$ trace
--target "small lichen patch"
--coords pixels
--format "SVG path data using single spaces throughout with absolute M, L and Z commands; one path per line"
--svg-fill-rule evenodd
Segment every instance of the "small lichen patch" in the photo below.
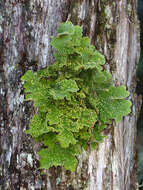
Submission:
M 32 154 L 28 154 L 27 157 L 27 161 L 31 166 L 32 168 L 33 164 L 33 161 Z
M 32 154 L 28 153 L 22 153 L 18 156 L 17 154 L 17 164 L 18 162 L 20 167 L 20 165 L 23 166 L 23 168 L 26 164 L 27 162 L 32 168 L 33 166 L 33 161 Z M 22 165 L 21 164 L 22 162 Z
M 106 24 L 106 28 L 110 28 L 110 26 L 113 22 L 113 18 L 111 10 L 111 8 L 108 4 L 108 6 L 106 6 L 105 10 L 105 14 L 109 24 Z

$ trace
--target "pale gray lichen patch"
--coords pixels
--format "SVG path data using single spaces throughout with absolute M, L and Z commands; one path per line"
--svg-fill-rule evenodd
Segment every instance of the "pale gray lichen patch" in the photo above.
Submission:
M 0 90 L 0 94 L 4 96 L 5 95 L 5 91 L 1 88 Z
M 10 145 L 9 150 L 10 151 L 7 151 L 6 157 L 6 161 L 8 165 L 8 168 L 10 166 L 10 162 L 12 153 L 12 149 Z
M 17 163 L 19 163 L 19 167 L 21 165 L 23 167 L 25 167 L 27 163 L 32 167 L 33 167 L 33 161 L 32 154 L 28 153 L 24 152 L 26 153 L 22 153 L 19 155 L 17 155 Z
M 33 161 L 32 154 L 27 154 L 27 163 L 29 163 L 32 168 L 33 165 Z
M 112 13 L 111 8 L 108 4 L 105 8 L 105 12 L 106 18 L 108 21 L 106 24 L 106 28 L 109 29 L 111 28 L 110 24 L 111 26 L 113 22 L 113 17 Z
M 3 30 L 2 26 L 1 26 L 4 20 L 1 14 L 0 16 L 0 33 L 4 32 L 3 31 Z
M 87 5 L 85 1 L 85 0 L 81 3 L 80 7 L 79 16 L 79 17 L 82 21 L 83 20 L 85 19 L 87 10 L 85 9 L 87 9 Z

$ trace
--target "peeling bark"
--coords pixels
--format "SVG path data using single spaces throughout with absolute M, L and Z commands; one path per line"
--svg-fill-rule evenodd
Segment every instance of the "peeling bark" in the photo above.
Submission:
M 136 190 L 136 126 L 139 109 L 139 99 L 135 93 L 136 80 L 135 75 L 139 52 L 138 26 L 136 12 L 136 0 L 122 0 L 118 1 L 94 0 L 19 0 L 1 0 L 0 5 L 0 101 L 0 138 L 1 142 L 0 147 L 1 152 L 0 161 L 0 189 L 3 190 L 102 190 Z M 56 34 L 58 25 L 63 21 L 70 20 L 75 24 L 80 24 L 83 28 L 83 35 L 89 35 L 91 42 L 99 51 L 105 55 L 106 61 L 105 68 L 112 73 L 115 85 L 119 85 L 124 84 L 130 92 L 129 98 L 132 102 L 132 111 L 130 115 L 124 118 L 120 124 L 115 123 L 103 132 L 108 136 L 103 143 L 99 145 L 97 151 L 88 151 L 79 156 L 79 161 L 76 173 L 71 173 L 60 167 L 54 167 L 42 174 L 39 169 L 39 161 L 36 153 L 40 146 L 33 141 L 30 137 L 23 132 L 29 127 L 29 122 L 34 112 L 33 106 L 32 102 L 24 102 L 23 85 L 19 78 L 29 69 L 36 70 L 46 67 L 49 64 L 53 63 L 53 51 L 50 45 L 50 37 Z

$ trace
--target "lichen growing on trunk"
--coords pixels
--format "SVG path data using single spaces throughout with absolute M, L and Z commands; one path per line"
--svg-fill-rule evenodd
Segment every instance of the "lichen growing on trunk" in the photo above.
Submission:
M 135 65 L 137 62 L 138 53 L 137 28 L 136 7 L 135 2 L 121 0 L 116 2 L 107 1 L 81 0 L 74 1 L 62 0 L 31 0 L 17 1 L 1 0 L 0 5 L 0 39 L 2 39 L 0 43 L 0 116 L 1 125 L 0 129 L 1 135 L 1 143 L 0 147 L 1 151 L 0 164 L 1 162 L 0 177 L 1 190 L 10 190 L 23 189 L 34 190 L 42 190 L 46 189 L 51 190 L 61 190 L 70 189 L 77 190 L 112 189 L 116 190 L 121 189 L 135 189 L 136 184 L 134 163 L 135 149 L 135 131 L 138 108 L 138 100 L 134 94 L 135 82 Z M 23 89 L 20 77 L 29 69 L 36 71 L 41 68 L 45 68 L 48 64 L 53 63 L 53 51 L 50 45 L 50 36 L 54 36 L 61 21 L 66 21 L 67 19 L 82 26 L 84 35 L 89 35 L 92 43 L 99 51 L 105 55 L 106 61 L 106 68 L 112 71 L 115 83 L 126 85 L 131 94 L 130 98 L 133 102 L 132 113 L 129 117 L 126 117 L 120 125 L 111 130 L 110 128 L 105 132 L 108 137 L 98 148 L 98 152 L 93 152 L 85 153 L 87 157 L 81 155 L 77 172 L 73 174 L 66 173 L 63 168 L 53 168 L 48 171 L 46 175 L 41 175 L 38 169 L 39 165 L 38 159 L 36 152 L 39 148 L 39 144 L 35 144 L 30 137 L 24 134 L 24 130 L 28 127 L 32 115 L 38 110 L 34 110 L 31 102 L 23 102 Z M 60 182 L 55 181 L 60 178 Z

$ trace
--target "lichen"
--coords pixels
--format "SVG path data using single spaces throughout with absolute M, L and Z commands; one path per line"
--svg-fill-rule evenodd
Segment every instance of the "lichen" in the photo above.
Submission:
M 100 5 L 100 11 L 97 16 L 99 21 L 98 25 L 97 26 L 98 29 L 96 31 L 96 45 L 97 49 L 98 49 L 102 52 L 104 52 L 104 54 L 106 57 L 108 63 L 110 63 L 111 67 L 110 66 L 110 71 L 112 71 L 112 72 L 116 70 L 116 65 L 114 61 L 114 49 L 116 41 L 116 32 L 115 28 L 116 16 L 115 17 L 116 11 L 116 6 L 114 2 L 112 3 L 111 3 L 107 1 L 102 1 Z M 108 40 L 108 44 L 107 42 Z M 109 50 L 110 48 L 110 52 Z

